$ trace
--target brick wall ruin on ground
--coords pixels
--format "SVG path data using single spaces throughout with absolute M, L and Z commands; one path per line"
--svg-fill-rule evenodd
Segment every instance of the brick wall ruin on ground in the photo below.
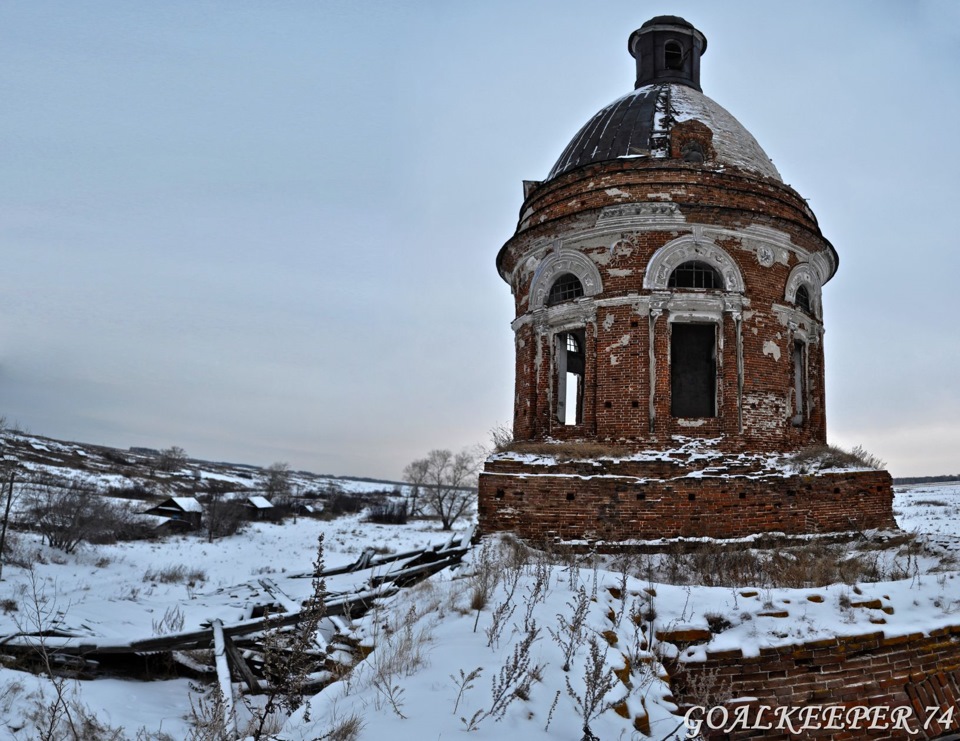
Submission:
M 705 661 L 665 661 L 675 699 L 684 712 L 689 706 L 703 704 L 688 689 L 706 676 L 715 687 L 726 689 L 731 697 L 751 697 L 749 717 L 752 725 L 761 705 L 771 708 L 760 714 L 760 725 L 773 725 L 769 730 L 734 728 L 729 734 L 715 733 L 707 738 L 739 739 L 760 738 L 770 741 L 805 739 L 932 739 L 960 727 L 960 624 L 934 630 L 928 635 L 921 633 L 890 637 L 881 632 L 759 649 L 759 656 L 744 656 L 740 650 L 706 653 Z M 792 716 L 795 734 L 790 734 L 788 725 L 778 732 L 776 709 L 834 705 L 893 709 L 910 708 L 897 711 L 917 734 L 896 726 L 886 715 L 885 729 L 868 730 L 871 721 L 860 722 L 860 730 L 799 729 L 798 713 Z M 732 720 L 737 704 L 729 704 Z M 691 645 L 678 640 L 681 647 Z

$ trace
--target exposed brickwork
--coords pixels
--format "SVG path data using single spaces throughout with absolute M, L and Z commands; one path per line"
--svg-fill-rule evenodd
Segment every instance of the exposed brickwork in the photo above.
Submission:
M 479 510 L 484 531 L 512 531 L 524 538 L 540 541 L 587 539 L 605 541 L 683 537 L 741 537 L 761 532 L 818 533 L 893 527 L 891 477 L 884 471 L 870 471 L 804 476 L 755 478 L 730 472 L 720 475 L 661 479 L 649 477 L 677 473 L 671 464 L 586 461 L 546 467 L 499 460 L 488 463 L 480 479 Z
M 584 130 L 570 143 L 554 176 L 543 183 L 527 183 L 517 231 L 498 253 L 496 266 L 514 294 L 516 369 L 513 433 L 518 442 L 580 441 L 610 445 L 629 453 L 673 448 L 677 437 L 710 439 L 732 459 L 742 452 L 784 453 L 827 442 L 821 289 L 837 269 L 837 256 L 804 199 L 783 181 L 747 132 L 683 85 L 698 89 L 691 76 L 657 92 L 658 119 L 640 122 L 641 106 L 610 119 L 611 130 Z M 480 526 L 486 530 L 512 530 L 530 537 L 629 539 L 669 535 L 730 537 L 758 532 L 826 532 L 893 525 L 889 476 L 865 472 L 840 478 L 723 480 L 718 477 L 639 482 L 639 475 L 620 473 L 569 478 L 537 466 L 489 461 L 480 482 Z M 670 281 L 678 266 L 693 263 L 711 275 L 710 285 Z M 552 296 L 550 288 L 573 275 L 583 292 Z M 575 416 L 570 388 L 580 388 Z M 637 64 L 657 65 L 641 53 Z M 674 96 L 684 110 L 670 110 Z M 659 24 L 648 33 L 668 33 Z M 798 299 L 802 287 L 809 301 Z
M 715 675 L 717 682 L 729 687 L 732 696 L 757 698 L 747 703 L 755 710 L 764 704 L 772 708 L 838 705 L 896 708 L 909 706 L 923 722 L 933 713 L 935 719 L 953 707 L 953 722 L 945 727 L 934 721 L 925 730 L 912 719 L 910 725 L 916 736 L 902 729 L 846 731 L 806 729 L 795 735 L 775 730 L 735 730 L 728 735 L 716 734 L 710 738 L 736 739 L 761 738 L 776 741 L 791 739 L 931 739 L 952 730 L 960 729 L 960 624 L 932 631 L 929 635 L 918 633 L 887 638 L 882 632 L 760 649 L 759 656 L 743 656 L 741 651 L 708 652 L 704 661 L 665 661 L 675 699 L 684 708 L 697 702 L 686 689 L 696 684 L 696 677 Z M 772 710 L 761 714 L 761 724 L 772 723 L 775 716 Z

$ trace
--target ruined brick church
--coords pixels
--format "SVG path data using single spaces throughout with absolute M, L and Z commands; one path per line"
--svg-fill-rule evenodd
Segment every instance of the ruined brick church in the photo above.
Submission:
M 661 15 L 631 34 L 627 45 L 637 67 L 636 89 L 597 112 L 571 140 L 544 181 L 526 182 L 517 233 L 501 248 L 495 264 L 515 297 L 516 379 L 512 445 L 489 458 L 480 479 L 480 525 L 486 531 L 509 530 L 527 538 L 614 541 L 668 537 L 735 537 L 762 532 L 833 532 L 893 525 L 891 479 L 885 471 L 797 469 L 786 454 L 826 442 L 822 289 L 838 269 L 838 256 L 803 198 L 787 185 L 754 137 L 727 111 L 700 91 L 700 60 L 708 45 L 705 36 L 682 18 Z

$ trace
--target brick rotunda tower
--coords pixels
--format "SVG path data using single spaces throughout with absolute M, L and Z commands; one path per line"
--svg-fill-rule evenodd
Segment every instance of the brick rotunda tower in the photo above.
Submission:
M 596 113 L 571 140 L 544 182 L 526 182 L 518 229 L 497 255 L 497 268 L 515 296 L 516 383 L 512 445 L 489 458 L 480 479 L 480 520 L 483 530 L 510 530 L 531 538 L 616 540 L 681 536 L 735 537 L 758 532 L 831 532 L 893 525 L 891 481 L 886 471 L 854 470 L 827 473 L 817 463 L 798 468 L 786 454 L 826 443 L 821 289 L 837 270 L 838 257 L 803 198 L 787 185 L 755 139 L 731 114 L 700 91 L 700 59 L 708 44 L 704 35 L 682 18 L 660 15 L 630 35 L 628 48 L 637 65 L 636 89 Z

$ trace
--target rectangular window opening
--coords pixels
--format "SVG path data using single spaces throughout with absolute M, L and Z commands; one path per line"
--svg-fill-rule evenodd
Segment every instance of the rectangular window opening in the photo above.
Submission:
M 716 386 L 717 382 L 716 327 L 712 324 L 673 323 L 671 334 L 671 413 L 673 417 L 716 417 Z
M 793 345 L 792 358 L 794 381 L 793 385 L 794 407 L 795 412 L 791 421 L 794 426 L 803 426 L 805 419 L 805 402 L 806 394 L 805 371 L 805 354 L 806 350 L 805 343 L 800 340 L 795 340 Z
M 555 363 L 557 392 L 556 396 L 557 402 L 556 417 L 561 424 L 569 426 L 582 424 L 583 408 L 585 331 L 581 329 L 562 332 L 555 335 Z

